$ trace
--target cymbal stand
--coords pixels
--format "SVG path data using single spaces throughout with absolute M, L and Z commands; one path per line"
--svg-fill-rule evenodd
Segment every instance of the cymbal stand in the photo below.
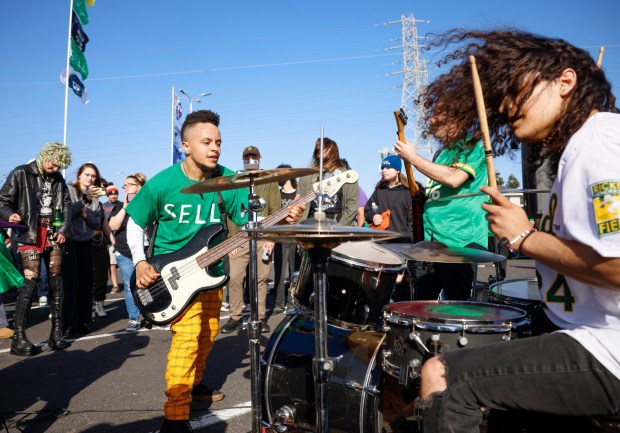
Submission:
M 251 399 L 252 429 L 252 433 L 257 433 L 261 432 L 262 406 L 261 399 L 260 354 L 260 338 L 262 325 L 258 318 L 258 293 L 257 270 L 257 243 L 258 233 L 252 232 L 248 232 L 249 242 L 249 267 L 248 278 L 250 305 L 250 317 L 247 328 L 248 332 L 250 355 Z M 260 227 L 257 216 L 265 207 L 265 201 L 254 193 L 254 179 L 250 176 L 250 192 L 248 198 L 249 215 L 248 228 L 256 228 Z

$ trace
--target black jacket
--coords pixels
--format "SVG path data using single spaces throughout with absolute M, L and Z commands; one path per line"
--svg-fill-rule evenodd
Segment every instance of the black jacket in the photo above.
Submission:
M 42 180 L 35 161 L 16 167 L 8 176 L 0 191 L 0 218 L 7 220 L 12 214 L 17 213 L 21 218 L 21 224 L 28 225 L 28 230 L 18 234 L 16 238 L 18 243 L 32 244 L 36 242 L 37 226 L 39 214 L 39 194 L 42 184 Z M 51 181 L 52 199 L 52 208 L 61 207 L 64 217 L 63 225 L 57 231 L 67 237 L 71 237 L 71 201 L 65 181 L 61 174 L 57 172 L 49 175 Z
M 389 209 L 391 213 L 388 230 L 402 233 L 402 237 L 388 242 L 411 242 L 413 233 L 412 198 L 409 190 L 400 185 L 390 188 L 385 182 L 380 189 L 375 189 L 365 205 L 364 212 L 366 221 L 370 224 L 375 213 L 372 209 L 373 201 L 377 206 L 379 215 Z

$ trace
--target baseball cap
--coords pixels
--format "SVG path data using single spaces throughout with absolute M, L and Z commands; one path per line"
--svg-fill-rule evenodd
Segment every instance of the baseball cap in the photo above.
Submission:
M 260 152 L 258 148 L 253 146 L 248 146 L 243 150 L 243 154 L 242 156 L 244 157 L 248 155 L 256 155 L 260 157 Z

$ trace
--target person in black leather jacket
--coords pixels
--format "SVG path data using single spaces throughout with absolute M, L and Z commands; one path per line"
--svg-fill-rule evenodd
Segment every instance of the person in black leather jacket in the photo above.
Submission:
M 24 285 L 19 291 L 15 312 L 14 322 L 15 332 L 11 346 L 10 353 L 20 356 L 33 356 L 38 350 L 28 339 L 25 332 L 33 295 L 39 283 L 40 261 L 42 257 L 49 271 L 49 285 L 52 297 L 50 305 L 52 314 L 52 328 L 49 339 L 49 347 L 56 350 L 68 347 L 62 331 L 62 312 L 63 296 L 61 271 L 62 253 L 62 246 L 71 235 L 70 198 L 64 179 L 58 170 L 68 167 L 71 161 L 71 153 L 67 146 L 56 142 L 44 144 L 36 159 L 29 163 L 16 167 L 8 176 L 0 191 L 0 217 L 10 222 L 22 224 L 27 227 L 17 233 L 15 237 L 22 260 L 24 271 Z

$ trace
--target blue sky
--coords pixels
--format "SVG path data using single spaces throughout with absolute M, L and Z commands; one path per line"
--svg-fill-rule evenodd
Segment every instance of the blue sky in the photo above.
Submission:
M 599 0 L 588 3 L 556 0 L 507 2 L 503 1 L 398 1 L 394 0 L 230 2 L 97 0 L 95 6 L 88 9 L 90 21 L 84 28 L 90 39 L 85 52 L 91 75 L 84 81 L 91 103 L 84 106 L 74 94 L 69 94 L 67 143 L 73 151 L 74 162 L 67 172 L 67 179 L 73 182 L 78 165 L 89 160 L 98 165 L 104 177 L 121 186 L 125 175 L 140 171 L 150 177 L 170 164 L 171 88 L 173 83 L 193 96 L 203 92 L 214 93 L 193 108 L 210 108 L 222 115 L 223 152 L 220 162 L 232 169 L 241 169 L 241 151 L 247 144 L 259 147 L 263 156 L 262 168 L 272 168 L 284 162 L 300 168 L 309 165 L 314 142 L 323 127 L 326 135 L 339 143 L 341 154 L 359 174 L 362 187 L 369 194 L 379 178 L 379 149 L 393 146 L 396 129 L 392 111 L 400 107 L 402 75 L 388 75 L 401 69 L 402 51 L 388 48 L 399 45 L 400 25 L 382 25 L 411 14 L 431 22 L 417 25 L 419 35 L 442 32 L 454 27 L 477 28 L 513 26 L 545 35 L 564 38 L 596 55 L 601 44 L 606 47 L 603 67 L 617 94 L 620 83 L 620 31 L 616 22 L 620 14 L 619 0 Z M 34 157 L 44 142 L 63 139 L 64 89 L 58 77 L 65 65 L 69 1 L 30 0 L 0 2 L 1 67 L 0 72 L 0 149 L 0 181 L 16 166 Z M 521 159 L 498 158 L 494 164 L 505 179 L 511 172 L 521 178 Z

